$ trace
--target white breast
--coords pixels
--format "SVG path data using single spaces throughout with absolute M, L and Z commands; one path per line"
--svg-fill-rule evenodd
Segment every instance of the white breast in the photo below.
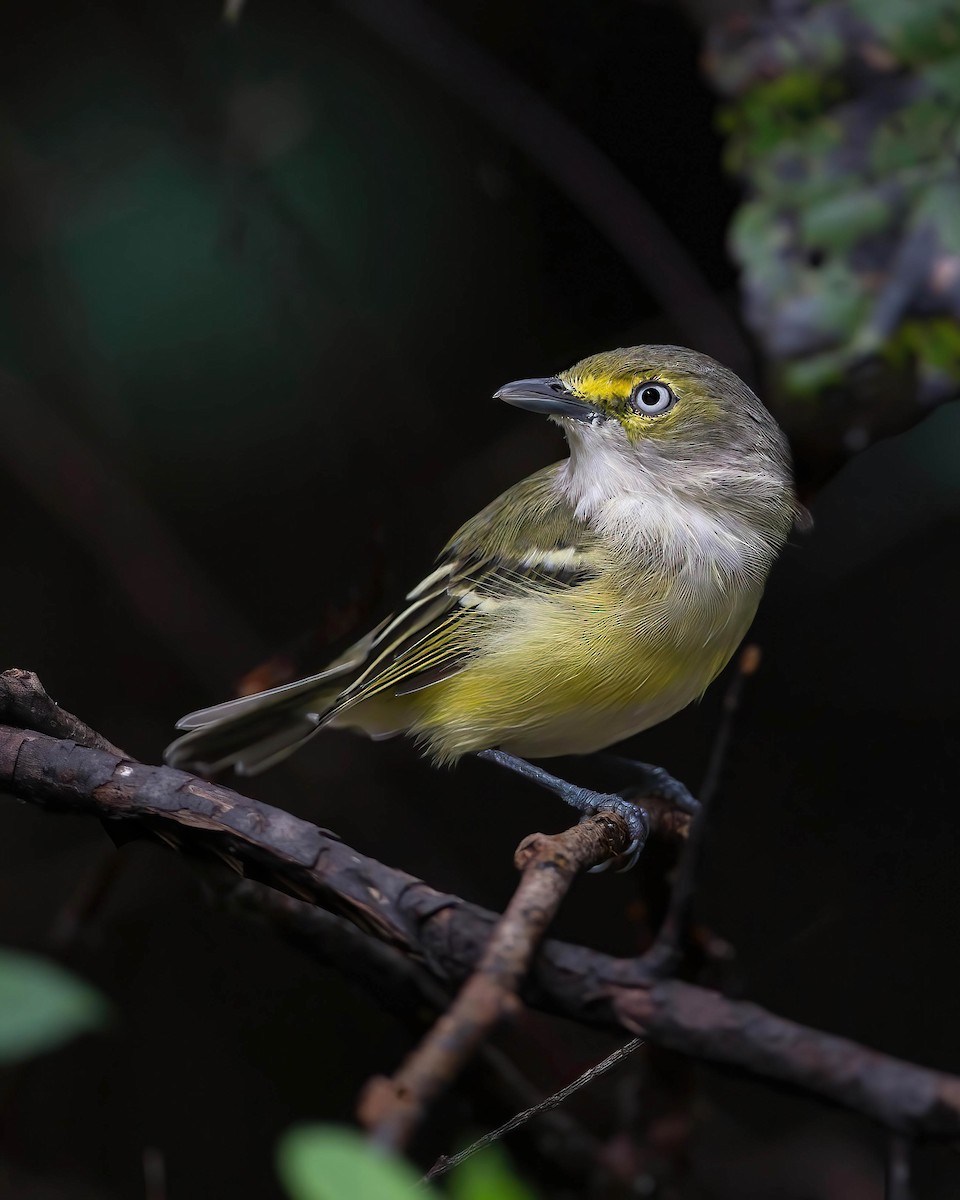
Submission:
M 618 428 L 606 429 L 602 426 L 574 426 L 569 430 L 571 457 L 556 478 L 560 493 L 574 508 L 578 517 L 587 520 L 608 543 L 684 570 L 695 584 L 697 575 L 711 585 L 720 578 L 763 581 L 777 551 L 761 530 L 747 523 L 726 500 L 725 489 L 762 488 L 765 478 L 736 469 L 693 461 L 679 465 L 661 454 L 653 442 L 631 447 Z

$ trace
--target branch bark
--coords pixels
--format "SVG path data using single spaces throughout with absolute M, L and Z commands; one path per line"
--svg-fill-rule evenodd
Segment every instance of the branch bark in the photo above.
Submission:
M 228 859 L 242 873 L 345 916 L 360 928 L 425 963 L 434 976 L 448 984 L 460 983 L 476 970 L 497 917 L 489 912 L 345 847 L 335 836 L 285 812 L 172 768 L 144 766 L 113 750 L 77 742 L 104 740 L 65 713 L 62 728 L 78 741 L 0 724 L 0 789 L 29 803 L 111 819 L 137 819 L 189 850 L 213 852 Z M 640 959 L 619 959 L 578 946 L 546 940 L 518 994 L 530 1004 L 591 1025 L 620 1028 L 682 1053 L 790 1084 L 857 1111 L 900 1133 L 929 1138 L 960 1138 L 960 1078 L 915 1065 L 679 980 L 653 978 Z M 0 718 L 11 721 L 37 710 L 46 729 L 57 725 L 59 709 L 33 709 L 23 696 L 24 672 L 0 674 Z
M 517 995 L 535 952 L 578 873 L 626 851 L 631 837 L 625 821 L 613 814 L 598 814 L 558 835 L 533 834 L 522 842 L 515 861 L 523 876 L 501 919 L 497 922 L 478 964 L 457 997 L 392 1079 L 377 1077 L 369 1083 L 360 1104 L 359 1117 L 377 1143 L 389 1149 L 403 1148 L 431 1105 L 454 1080 L 496 1025 L 521 1007 Z

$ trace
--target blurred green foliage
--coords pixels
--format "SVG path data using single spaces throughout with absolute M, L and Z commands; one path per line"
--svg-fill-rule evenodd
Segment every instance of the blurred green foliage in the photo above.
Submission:
M 55 1048 L 80 1034 L 101 1028 L 108 1019 L 108 1006 L 95 990 L 52 962 L 34 955 L 3 948 L 0 952 L 0 1064 L 9 1064 Z
M 535 1200 L 534 1194 L 514 1173 L 505 1155 L 498 1146 L 492 1146 L 467 1160 L 450 1175 L 449 1193 L 453 1200 Z
M 317 1125 L 294 1128 L 280 1142 L 277 1155 L 278 1173 L 292 1200 L 407 1200 L 415 1193 L 429 1199 L 433 1190 L 418 1190 L 418 1176 L 408 1164 L 399 1159 L 376 1152 L 357 1132 L 344 1128 Z
M 378 1152 L 357 1132 L 345 1127 L 314 1125 L 294 1128 L 279 1143 L 277 1158 L 279 1175 L 292 1200 L 409 1200 L 413 1196 L 436 1200 L 439 1194 L 434 1188 L 419 1185 L 419 1174 L 404 1161 Z M 471 1157 L 445 1180 L 451 1200 L 535 1200 L 534 1195 L 517 1178 L 499 1148 L 494 1147 Z
M 421 347 L 431 330 L 427 317 L 437 304 L 457 307 L 472 252 L 464 230 L 487 202 L 471 175 L 451 169 L 456 123 L 424 102 L 373 57 L 351 51 L 341 36 L 303 35 L 295 13 L 285 13 L 271 30 L 244 27 L 242 40 L 230 40 L 207 13 L 196 17 L 206 36 L 165 59 L 159 46 L 140 71 L 126 71 L 105 51 L 51 59 L 44 91 L 22 102 L 8 129 L 0 121 L 0 181 L 27 235 L 17 239 L 15 266 L 0 279 L 0 354 L 7 369 L 22 378 L 83 376 L 88 394 L 71 398 L 114 434 L 195 456 L 207 470 L 251 444 L 270 446 L 277 431 L 312 422 L 311 434 L 338 404 L 336 388 L 355 373 L 348 356 L 362 345 L 365 360 L 395 371 L 406 346 Z M 203 439 L 215 440 L 219 452 L 212 462 Z M 92 38 L 96 30 L 80 23 L 79 35 Z
M 915 361 L 920 398 L 955 390 L 960 365 L 960 0 L 808 0 L 787 9 L 771 10 L 746 28 L 716 27 L 708 42 L 707 69 L 716 86 L 729 100 L 721 115 L 729 168 L 746 183 L 747 197 L 733 221 L 729 244 L 742 272 L 746 319 L 772 358 L 784 364 L 787 387 L 807 394 L 840 380 L 849 368 L 873 355 L 901 364 L 905 356 Z

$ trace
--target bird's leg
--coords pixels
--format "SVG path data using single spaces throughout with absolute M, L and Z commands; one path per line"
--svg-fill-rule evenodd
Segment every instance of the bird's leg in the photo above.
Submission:
M 635 781 L 632 786 L 636 788 L 642 796 L 658 796 L 679 810 L 692 816 L 700 811 L 701 805 L 685 785 L 667 772 L 664 768 L 619 755 L 602 752 L 590 755 L 590 760 Z
M 613 812 L 626 822 L 631 835 L 631 842 L 626 851 L 627 861 L 623 869 L 628 869 L 634 865 L 646 841 L 649 830 L 649 818 L 642 806 L 615 793 L 602 793 L 573 784 L 513 755 L 496 749 L 478 752 L 478 757 L 495 763 L 553 792 L 561 799 L 586 817 L 601 811 Z M 601 863 L 594 871 L 607 869 L 610 863 Z

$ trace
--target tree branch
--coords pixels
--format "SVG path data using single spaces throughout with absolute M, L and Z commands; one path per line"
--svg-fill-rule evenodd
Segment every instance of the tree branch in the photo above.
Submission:
M 46 692 L 35 673 L 14 668 L 0 674 L 0 719 L 9 724 L 71 741 L 78 745 L 100 750 L 123 758 L 124 752 L 105 739 L 72 714 L 61 708 Z
M 388 1012 L 419 1034 L 450 1004 L 454 996 L 416 958 L 368 936 L 345 919 L 257 883 L 239 879 L 225 889 L 218 889 L 228 908 L 267 925 L 284 940 L 354 983 Z M 471 1083 L 471 1098 L 498 1120 L 503 1111 L 524 1114 L 521 1122 L 511 1117 L 510 1130 L 523 1126 L 534 1114 L 539 1119 L 526 1135 L 533 1150 L 561 1171 L 569 1186 L 586 1186 L 595 1171 L 600 1144 L 571 1114 L 554 1110 L 574 1085 L 565 1089 L 559 1099 L 541 1100 L 542 1094 L 521 1072 L 507 1050 L 490 1043 L 481 1047 Z
M 494 928 L 478 965 L 452 1004 L 392 1079 L 380 1077 L 371 1080 L 360 1103 L 359 1116 L 378 1144 L 391 1149 L 403 1148 L 435 1099 L 450 1085 L 496 1025 L 519 1008 L 518 992 L 535 952 L 579 872 L 625 852 L 631 837 L 625 821 L 613 814 L 597 814 L 558 835 L 534 834 L 523 841 L 516 854 L 516 864 L 522 872 L 521 880 L 506 910 Z
M 496 915 L 355 852 L 328 833 L 283 811 L 171 768 L 139 765 L 117 752 L 0 724 L 0 788 L 26 802 L 113 819 L 138 819 L 190 850 L 218 853 L 243 873 L 343 915 L 369 933 L 424 962 L 436 978 L 458 984 L 477 969 Z M 619 1028 L 688 1055 L 793 1085 L 864 1114 L 892 1129 L 919 1137 L 960 1138 L 960 1078 L 915 1065 L 776 1016 L 757 1006 L 673 979 L 652 979 L 641 960 L 619 959 L 584 948 L 550 940 L 544 942 L 519 993 L 528 1003 L 591 1025 Z M 24 672 L 0 674 L 0 716 L 8 721 L 33 709 L 23 696 Z M 98 736 L 65 713 L 62 727 L 86 741 Z M 57 709 L 44 711 L 39 709 L 46 728 L 57 725 Z

